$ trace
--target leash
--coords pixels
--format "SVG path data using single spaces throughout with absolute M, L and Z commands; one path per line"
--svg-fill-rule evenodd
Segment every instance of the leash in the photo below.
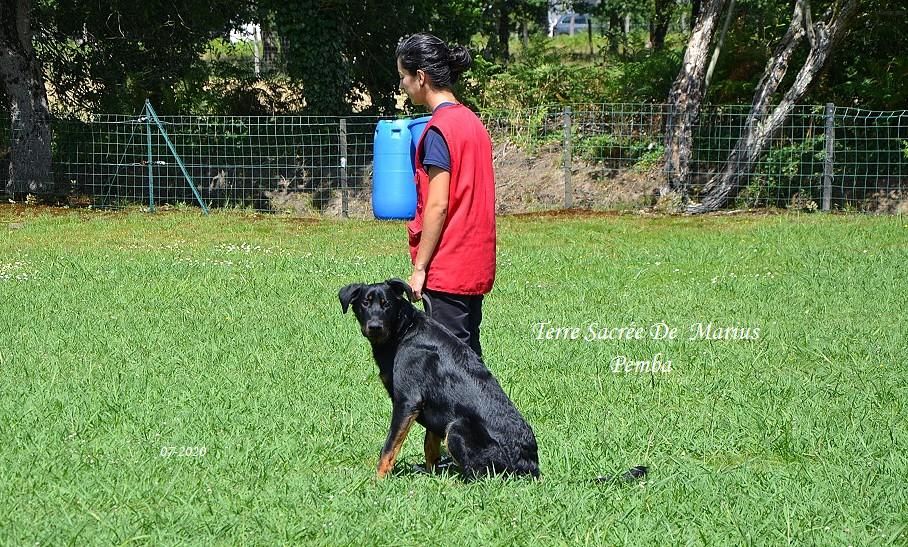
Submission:
M 432 305 L 429 296 L 424 292 L 422 296 L 421 300 L 423 304 L 424 311 L 430 318 L 432 315 Z

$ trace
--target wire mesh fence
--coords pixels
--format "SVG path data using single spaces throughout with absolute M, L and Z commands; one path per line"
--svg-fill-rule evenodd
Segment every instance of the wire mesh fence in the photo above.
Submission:
M 264 211 L 359 217 L 370 217 L 374 131 L 380 118 L 367 116 L 333 117 L 277 116 L 160 116 L 161 132 L 149 116 L 99 115 L 84 119 L 58 119 L 53 122 L 54 187 L 73 203 L 103 208 L 204 202 L 208 207 L 251 207 Z M 665 185 L 665 126 L 670 106 L 657 104 L 599 104 L 541 107 L 518 110 L 480 113 L 492 137 L 499 213 L 565 208 L 627 208 L 653 204 L 658 189 Z M 798 105 L 766 142 L 756 160 L 740 167 L 727 207 L 779 207 L 847 209 L 888 212 L 908 212 L 908 111 L 882 112 L 822 106 Z M 747 128 L 749 106 L 710 106 L 703 108 L 694 130 L 688 185 L 694 200 L 716 182 Z M 11 135 L 7 119 L 0 128 L 0 173 L 9 173 Z
M 373 131 L 377 120 L 373 118 L 341 118 L 287 116 L 267 117 L 243 116 L 160 116 L 162 132 L 148 116 L 97 116 L 86 121 L 60 120 L 55 123 L 55 141 L 61 144 L 57 149 L 55 173 L 64 178 L 74 199 L 100 207 L 118 207 L 134 204 L 154 205 L 197 202 L 191 183 L 207 207 L 249 207 L 269 211 L 289 207 L 301 212 L 313 211 L 342 214 L 341 194 L 361 193 L 365 187 L 361 179 L 371 164 Z
M 756 161 L 744 166 L 744 171 L 738 179 L 739 190 L 730 205 L 749 207 L 771 206 L 805 208 L 821 207 L 825 161 L 826 115 L 824 106 L 796 105 L 781 126 L 771 137 Z M 719 106 L 705 109 L 695 131 L 690 185 L 695 194 L 700 191 L 722 172 L 731 153 L 745 132 L 750 108 L 746 106 Z M 754 125 L 766 123 L 768 115 L 754 119 Z
M 844 205 L 856 204 L 868 211 L 908 213 L 908 111 L 870 111 L 851 108 L 836 109 L 834 159 L 836 183 L 833 187 L 834 195 Z

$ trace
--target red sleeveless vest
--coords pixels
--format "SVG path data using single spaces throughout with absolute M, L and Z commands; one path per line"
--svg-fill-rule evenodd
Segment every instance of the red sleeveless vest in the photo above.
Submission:
M 488 133 L 479 118 L 465 106 L 457 104 L 437 110 L 432 116 L 418 144 L 415 162 L 415 181 L 417 188 L 417 205 L 415 218 L 407 224 L 411 261 L 415 261 L 422 231 L 424 207 L 428 194 L 429 179 L 425 168 L 418 159 L 422 156 L 423 140 L 429 129 L 433 127 L 440 131 L 448 147 L 451 161 L 449 195 L 447 214 L 438 245 L 427 267 L 426 288 L 443 292 L 466 295 L 488 294 L 494 282 L 496 266 L 495 187 L 492 159 L 492 144 Z

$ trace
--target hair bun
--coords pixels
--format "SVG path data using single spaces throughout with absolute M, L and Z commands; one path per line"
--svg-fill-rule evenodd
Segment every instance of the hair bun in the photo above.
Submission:
M 449 64 L 451 72 L 455 75 L 458 75 L 464 72 L 470 68 L 472 64 L 472 58 L 466 47 L 460 45 L 456 45 L 450 49 L 449 58 Z

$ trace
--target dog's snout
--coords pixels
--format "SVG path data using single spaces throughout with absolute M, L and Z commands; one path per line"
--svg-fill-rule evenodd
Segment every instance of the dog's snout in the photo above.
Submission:
M 370 332 L 378 332 L 382 330 L 383 326 L 382 322 L 378 321 L 369 321 L 366 325 L 367 330 Z

